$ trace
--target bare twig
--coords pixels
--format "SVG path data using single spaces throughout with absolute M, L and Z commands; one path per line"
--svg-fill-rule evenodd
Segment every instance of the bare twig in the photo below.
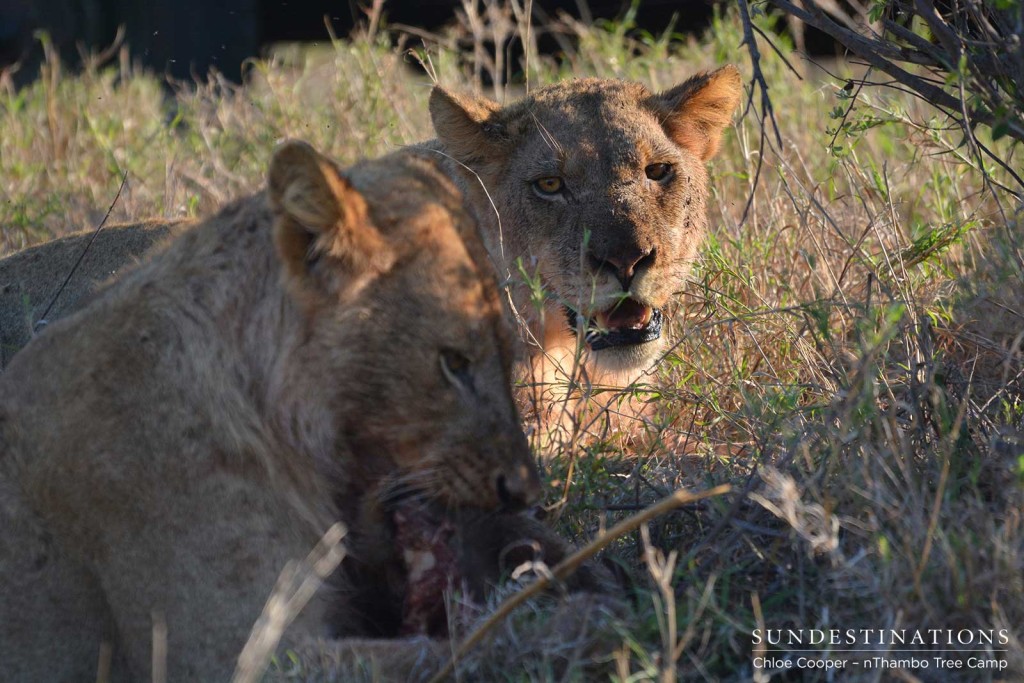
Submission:
M 891 41 L 874 36 L 867 36 L 839 24 L 828 16 L 814 0 L 803 0 L 799 3 L 788 0 L 770 0 L 774 6 L 827 34 L 869 64 L 888 74 L 932 104 L 949 112 L 960 112 L 961 105 L 957 98 L 930 79 L 907 71 L 899 66 L 896 62 L 921 63 L 914 53 Z M 907 8 L 918 14 L 926 21 L 945 51 L 944 56 L 930 49 L 930 56 L 948 69 L 957 69 L 962 49 L 958 38 L 937 12 L 929 0 L 915 0 L 914 6 Z M 991 113 L 996 107 L 990 106 L 984 108 L 974 107 L 967 110 L 968 119 L 963 124 L 968 127 L 978 123 L 991 127 L 1002 124 L 1007 135 L 1024 142 L 1024 124 L 1016 117 L 1000 118 Z M 975 61 L 976 68 L 985 69 L 984 65 Z M 987 79 L 977 78 L 979 86 Z M 913 46 L 920 47 L 916 40 Z M 988 68 L 995 68 L 990 62 Z
M 550 576 L 542 575 L 535 581 L 505 600 L 485 622 L 475 629 L 455 651 L 446 666 L 431 679 L 429 683 L 440 683 L 453 673 L 457 663 L 497 625 L 519 606 L 551 585 L 554 581 L 565 579 L 610 543 L 661 515 L 679 506 L 727 493 L 730 489 L 730 485 L 721 485 L 705 491 L 694 493 L 681 489 L 655 504 L 617 524 L 605 533 L 554 567 Z
M 743 117 L 753 108 L 755 90 L 760 89 L 761 95 L 761 115 L 760 119 L 761 135 L 760 153 L 759 154 L 753 182 L 750 189 L 750 193 L 740 220 L 740 226 L 745 223 L 752 205 L 763 165 L 767 122 L 771 122 L 778 148 L 783 146 L 781 135 L 775 118 L 774 111 L 768 92 L 769 87 L 760 66 L 761 57 L 749 11 L 747 0 L 737 0 L 743 27 L 744 38 L 741 44 L 746 46 L 750 55 L 752 74 L 747 104 L 744 110 Z
M 870 70 L 865 77 L 856 83 L 856 89 L 850 97 L 849 104 L 837 126 L 827 148 L 831 149 L 833 148 L 848 119 L 854 108 L 857 100 L 866 82 L 866 78 L 870 75 Z M 850 81 L 846 87 L 847 93 L 854 81 Z
M 153 683 L 166 683 L 167 677 L 168 629 L 165 615 L 161 610 L 156 610 L 151 613 L 152 623 L 151 679 Z
M 744 114 L 753 106 L 753 99 L 755 90 L 754 84 L 760 89 L 762 113 L 765 120 L 771 121 L 777 144 L 781 149 L 782 140 L 768 92 L 769 87 L 760 67 L 760 61 L 761 57 L 756 39 L 746 0 L 737 0 L 743 25 L 744 37 L 742 44 L 746 46 L 750 55 L 752 68 L 751 88 Z
M 35 323 L 35 330 L 46 325 L 48 315 L 78 268 L 82 262 L 109 218 L 125 186 L 129 171 L 125 171 L 116 194 L 103 218 L 94 231 L 91 237 L 83 249 L 80 255 L 55 294 L 38 322 Z
M 346 533 L 346 527 L 339 522 L 330 527 L 304 561 L 289 563 L 282 572 L 273 591 L 256 623 L 240 656 L 231 683 L 252 683 L 259 681 L 285 630 L 316 592 L 325 579 L 335 570 L 345 556 L 346 551 L 342 541 Z

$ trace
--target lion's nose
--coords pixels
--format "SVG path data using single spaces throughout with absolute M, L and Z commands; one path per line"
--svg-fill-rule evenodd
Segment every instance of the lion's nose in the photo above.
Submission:
M 613 254 L 602 256 L 591 254 L 590 259 L 595 271 L 610 270 L 621 284 L 623 291 L 628 292 L 633 279 L 639 269 L 650 265 L 653 261 L 655 254 L 654 249 L 643 249 L 638 246 L 618 250 Z
M 526 508 L 538 500 L 541 492 L 539 477 L 535 468 L 523 464 L 510 470 L 497 473 L 495 477 L 495 485 L 499 501 L 503 507 L 515 510 Z

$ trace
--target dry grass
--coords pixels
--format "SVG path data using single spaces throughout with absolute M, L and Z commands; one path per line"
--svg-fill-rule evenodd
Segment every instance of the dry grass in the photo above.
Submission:
M 632 394 L 651 403 L 648 418 L 626 429 L 573 438 L 548 473 L 553 501 L 568 486 L 558 524 L 577 541 L 675 489 L 731 483 L 735 492 L 650 524 L 648 545 L 638 532 L 610 552 L 635 586 L 635 612 L 624 627 L 606 624 L 604 659 L 578 644 L 522 637 L 549 613 L 538 607 L 510 624 L 478 674 L 488 677 L 487 661 L 513 662 L 507 680 L 581 679 L 598 664 L 618 680 L 708 679 L 767 680 L 753 668 L 753 628 L 1005 629 L 1004 671 L 961 670 L 941 680 L 1012 680 L 1024 676 L 1024 400 L 1023 396 L 1024 266 L 1019 208 L 974 166 L 954 132 L 917 101 L 894 92 L 861 92 L 851 113 L 843 79 L 798 81 L 763 44 L 763 67 L 778 118 L 783 147 L 763 135 L 754 110 L 738 122 L 713 164 L 712 232 L 676 317 L 676 344 L 658 375 Z M 256 63 L 250 85 L 182 89 L 168 105 L 157 82 L 122 63 L 70 77 L 51 62 L 43 79 L 23 92 L 0 92 L 0 253 L 92 224 L 129 171 L 120 217 L 194 215 L 260 183 L 270 149 L 282 137 L 304 137 L 346 163 L 431 136 L 425 105 L 430 80 L 416 74 L 411 59 L 379 37 L 363 37 Z M 621 28 L 562 27 L 579 43 L 559 62 L 530 55 L 531 86 L 579 74 L 632 78 L 665 88 L 698 69 L 745 59 L 738 22 L 723 17 L 702 41 L 671 45 L 666 39 L 632 40 Z M 459 52 L 453 40 L 419 51 L 440 82 L 471 87 L 488 69 L 480 26 L 475 51 Z M 841 673 L 844 679 L 884 680 L 894 673 L 858 669 Z M 829 672 L 804 671 L 804 680 L 828 680 Z M 994 145 L 1012 164 L 1020 150 Z M 913 673 L 924 680 L 940 680 L 935 669 Z M 296 677 L 321 679 L 314 668 Z

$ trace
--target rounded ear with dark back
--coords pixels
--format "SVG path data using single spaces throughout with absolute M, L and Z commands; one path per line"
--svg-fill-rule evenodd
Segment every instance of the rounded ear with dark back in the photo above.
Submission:
M 304 141 L 286 141 L 274 151 L 268 174 L 268 199 L 276 218 L 275 237 L 278 253 L 290 277 L 306 285 L 314 283 L 312 271 L 315 265 L 326 260 L 339 289 L 368 275 L 387 272 L 395 260 L 394 252 L 385 239 L 372 223 L 365 200 L 333 163 Z
M 501 155 L 506 139 L 506 132 L 500 121 L 500 105 L 484 97 L 474 96 L 451 92 L 440 86 L 435 86 L 430 94 L 429 109 L 433 125 L 440 141 L 448 152 L 459 161 L 468 165 L 484 163 Z
M 740 74 L 735 66 L 729 65 L 709 73 L 699 74 L 667 91 L 652 97 L 651 105 L 661 118 L 666 133 L 679 146 L 690 151 L 703 161 L 709 160 L 717 151 L 724 128 L 729 124 L 743 92 Z

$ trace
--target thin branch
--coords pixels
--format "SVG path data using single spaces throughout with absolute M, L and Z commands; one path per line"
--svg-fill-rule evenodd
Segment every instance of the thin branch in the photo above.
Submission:
M 777 8 L 824 32 L 849 49 L 859 57 L 913 90 L 920 96 L 935 106 L 943 107 L 949 111 L 960 111 L 960 103 L 958 99 L 938 86 L 931 83 L 925 78 L 912 74 L 893 63 L 889 58 L 902 60 L 904 53 L 889 43 L 869 38 L 840 26 L 826 16 L 813 0 L 803 0 L 808 10 L 788 0 L 768 0 Z M 1024 143 L 1024 128 L 1015 121 L 1001 121 L 988 112 L 976 108 L 969 111 L 970 121 L 993 127 L 1000 123 L 1005 123 L 1008 135 Z
M 863 78 L 857 84 L 856 90 L 851 96 L 848 107 L 844 113 L 842 118 L 836 128 L 828 146 L 829 150 L 833 148 L 848 119 L 854 108 L 857 100 L 866 82 Z M 846 88 L 848 92 L 853 81 L 848 81 Z M 868 73 L 864 75 L 864 79 L 870 77 L 870 67 Z
M 747 0 L 737 0 L 741 15 L 743 26 L 744 37 L 741 45 L 746 45 L 751 59 L 752 70 L 751 89 L 747 106 L 744 112 L 744 117 L 751 107 L 753 102 L 755 84 L 760 88 L 763 119 L 762 126 L 765 120 L 770 120 L 773 128 L 778 146 L 782 147 L 782 138 L 775 118 L 774 111 L 768 92 L 769 87 L 760 67 L 761 58 L 748 8 Z
M 125 186 L 128 175 L 127 169 L 123 175 L 122 179 L 116 194 L 101 222 L 98 225 L 73 266 L 70 270 L 56 293 L 45 310 L 39 321 L 35 323 L 35 329 L 46 325 L 48 316 L 50 312 L 95 241 L 98 235 L 105 225 L 122 193 Z
M 500 622 L 519 606 L 551 585 L 554 581 L 564 580 L 598 552 L 615 540 L 679 506 L 727 493 L 730 489 L 730 485 L 722 485 L 695 494 L 681 488 L 655 504 L 617 524 L 605 533 L 554 567 L 550 574 L 540 575 L 538 579 L 502 602 L 494 613 L 482 624 L 476 628 L 456 650 L 444 668 L 430 679 L 430 683 L 441 683 L 454 672 L 456 664 Z
M 346 556 L 346 548 L 342 542 L 347 533 L 346 527 L 340 521 L 330 527 L 304 560 L 300 562 L 289 562 L 279 576 L 275 586 L 251 632 L 237 663 L 231 683 L 253 683 L 260 681 L 283 633 Z
M 805 80 L 800 73 L 790 62 L 786 55 L 780 49 L 767 33 L 756 25 L 751 24 L 751 28 L 767 43 L 790 71 L 798 80 Z
M 747 104 L 742 115 L 744 118 L 753 108 L 754 91 L 759 88 L 761 93 L 761 112 L 760 123 L 761 135 L 758 160 L 752 185 L 739 224 L 743 225 L 747 219 L 754 200 L 764 161 L 764 153 L 766 146 L 766 124 L 770 120 L 777 143 L 777 147 L 781 150 L 783 143 L 768 92 L 769 87 L 760 66 L 761 57 L 754 32 L 755 28 L 751 20 L 747 0 L 737 0 L 742 20 L 744 36 L 741 45 L 746 45 L 750 56 L 752 75 Z
M 738 225 L 742 226 L 746 221 L 754 200 L 762 169 L 765 154 L 764 153 L 767 146 L 767 136 L 766 129 L 763 117 L 760 122 L 760 141 L 758 153 L 758 160 L 753 181 L 751 185 L 749 195 Z

